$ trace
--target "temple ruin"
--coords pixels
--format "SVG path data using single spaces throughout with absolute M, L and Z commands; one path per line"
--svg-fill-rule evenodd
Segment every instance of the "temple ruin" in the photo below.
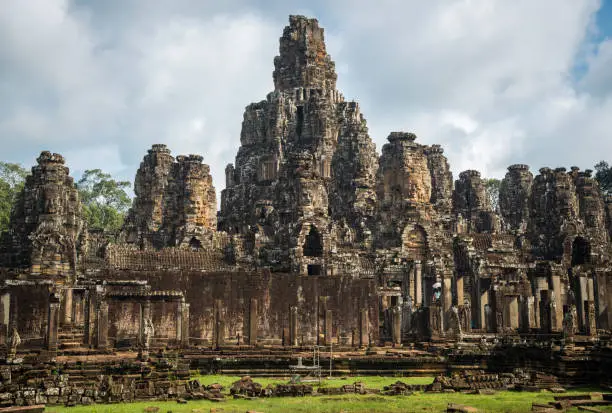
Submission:
M 334 343 L 341 346 L 407 346 L 421 342 L 454 342 L 485 339 L 562 338 L 565 343 L 609 337 L 612 326 L 612 199 L 603 196 L 590 170 L 541 168 L 535 176 L 527 165 L 510 165 L 502 182 L 497 211 L 490 203 L 481 174 L 473 170 L 463 171 L 454 179 L 442 146 L 420 144 L 413 133 L 391 132 L 379 155 L 369 134 L 366 121 L 356 101 L 347 101 L 336 88 L 335 65 L 325 47 L 323 31 L 316 20 L 292 15 L 280 39 L 279 55 L 274 60 L 274 88 L 264 100 L 246 106 L 235 163 L 227 165 L 219 210 L 210 170 L 202 155 L 173 156 L 165 145 L 152 145 L 136 174 L 134 203 L 117 238 L 87 230 L 77 192 L 62 155 L 41 152 L 14 210 L 9 230 L 0 241 L 0 343 L 8 346 L 14 330 L 18 332 L 19 346 L 52 358 L 66 351 L 112 351 L 122 348 L 138 348 L 144 359 L 150 347 L 220 348 L 228 345 L 292 347 Z

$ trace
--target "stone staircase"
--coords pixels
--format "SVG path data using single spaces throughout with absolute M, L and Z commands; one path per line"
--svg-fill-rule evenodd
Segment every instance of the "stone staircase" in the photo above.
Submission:
M 59 328 L 58 337 L 58 348 L 60 351 L 73 350 L 84 347 L 84 329 L 81 325 L 80 327 L 74 326 L 63 326 Z

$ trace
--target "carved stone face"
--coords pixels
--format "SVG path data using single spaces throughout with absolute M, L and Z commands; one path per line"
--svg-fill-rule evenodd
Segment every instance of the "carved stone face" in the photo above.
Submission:
M 43 213 L 48 214 L 56 214 L 60 213 L 60 205 L 59 198 L 60 194 L 57 188 L 53 185 L 49 185 L 44 188 L 44 192 L 43 196 L 44 202 L 44 209 Z

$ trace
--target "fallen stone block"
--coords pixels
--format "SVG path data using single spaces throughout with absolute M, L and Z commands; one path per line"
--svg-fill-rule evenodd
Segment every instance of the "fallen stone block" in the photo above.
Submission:
M 453 403 L 449 403 L 446 412 L 449 413 L 475 413 L 479 410 L 471 406 L 462 405 Z

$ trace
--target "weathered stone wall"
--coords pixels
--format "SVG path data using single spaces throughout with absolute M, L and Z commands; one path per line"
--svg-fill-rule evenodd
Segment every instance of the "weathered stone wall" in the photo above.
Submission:
M 378 302 L 376 294 L 376 282 L 372 279 L 355 279 L 350 276 L 326 277 L 322 276 L 294 277 L 284 274 L 261 272 L 250 273 L 240 272 L 202 274 L 197 272 L 179 271 L 134 272 L 122 271 L 112 271 L 105 275 L 105 279 L 147 280 L 154 290 L 178 290 L 184 293 L 186 302 L 190 304 L 190 336 L 197 342 L 197 338 L 209 343 L 214 334 L 216 303 L 220 303 L 224 326 L 224 336 L 227 342 L 237 340 L 240 334 L 242 344 L 248 336 L 246 321 L 249 317 L 251 299 L 257 299 L 257 333 L 260 344 L 281 344 L 284 329 L 289 329 L 290 308 L 295 305 L 298 310 L 299 342 L 316 343 L 317 331 L 322 334 L 324 310 L 332 310 L 333 335 L 337 339 L 341 334 L 351 338 L 352 329 L 359 329 L 359 313 L 363 308 L 369 312 L 369 333 L 375 342 L 378 338 Z M 156 336 L 172 337 L 175 330 L 176 303 L 167 303 L 153 308 Z M 128 317 L 131 322 L 127 322 L 119 304 L 114 304 L 109 319 L 115 330 L 122 324 L 126 335 L 134 334 L 137 325 L 135 319 Z

